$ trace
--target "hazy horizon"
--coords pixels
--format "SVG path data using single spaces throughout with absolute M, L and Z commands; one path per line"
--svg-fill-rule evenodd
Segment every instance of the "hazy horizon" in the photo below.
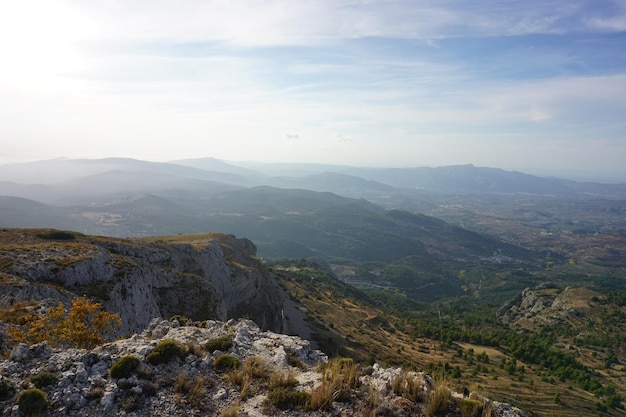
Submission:
M 130 159 L 141 161 L 163 163 L 175 163 L 188 159 L 215 159 L 231 165 L 249 169 L 263 171 L 263 167 L 271 171 L 273 167 L 277 169 L 281 166 L 288 167 L 308 167 L 314 171 L 316 167 L 318 172 L 324 172 L 325 168 L 331 169 L 335 167 L 340 168 L 365 168 L 384 169 L 388 168 L 399 169 L 422 168 L 437 168 L 464 165 L 472 165 L 479 168 L 493 168 L 524 173 L 540 177 L 552 177 L 583 182 L 614 183 L 626 183 L 626 173 L 577 170 L 546 171 L 539 170 L 509 169 L 499 166 L 487 166 L 474 164 L 470 162 L 464 164 L 442 165 L 435 165 L 431 166 L 423 165 L 388 166 L 340 164 L 333 164 L 313 162 L 277 161 L 268 161 L 250 160 L 240 161 L 220 159 L 209 156 L 190 158 L 185 158 L 178 160 L 152 160 L 122 156 L 105 156 L 101 158 L 70 158 L 62 156 L 57 158 L 26 160 L 4 160 L 0 158 L 0 167 L 36 163 L 43 163 L 58 160 L 72 160 L 97 161 L 103 159 Z M 25 183 L 34 183 L 28 179 Z M 0 182 L 6 180 L 0 177 Z
M 427 0 L 253 1 L 221 1 L 157 2 L 99 2 L 68 0 L 10 0 L 0 4 L 0 46 L 4 56 L 0 72 L 0 164 L 66 157 L 95 159 L 113 156 L 159 161 L 209 156 L 228 161 L 292 162 L 381 167 L 430 167 L 471 164 L 541 175 L 626 179 L 626 48 L 626 3 L 622 0 L 547 2 L 481 1 L 466 3 Z

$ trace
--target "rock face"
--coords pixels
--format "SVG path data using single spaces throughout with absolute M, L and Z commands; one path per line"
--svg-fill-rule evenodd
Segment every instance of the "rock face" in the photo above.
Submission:
M 329 401 L 317 410 L 305 411 L 268 404 L 271 388 L 278 375 L 292 380 L 282 392 L 314 393 L 329 384 L 328 371 L 320 371 L 319 366 L 329 361 L 322 352 L 313 349 L 307 340 L 262 330 L 250 320 L 210 321 L 182 326 L 175 320 L 169 322 L 156 319 L 140 334 L 101 346 L 91 351 L 74 349 L 51 350 L 45 342 L 35 346 L 17 345 L 8 360 L 0 361 L 0 415 L 9 417 L 24 414 L 18 398 L 29 388 L 39 386 L 46 395 L 46 416 L 62 416 L 169 416 L 243 415 L 250 416 L 360 416 L 364 415 L 397 416 L 424 416 L 428 397 L 434 388 L 432 379 L 426 374 L 379 367 L 358 368 L 356 378 L 342 396 L 331 395 Z M 479 401 L 486 410 L 488 406 L 492 416 L 505 417 L 526 416 L 520 409 L 474 396 L 469 400 L 451 392 L 451 404 L 438 415 L 457 417 L 463 415 L 463 404 L 470 405 Z M 154 361 L 154 354 L 166 343 L 174 343 L 187 353 L 173 356 L 167 361 Z M 224 369 L 218 363 L 225 354 L 243 364 L 237 369 Z M 208 348 L 218 338 L 233 342 L 222 347 L 224 351 Z M 414 388 L 409 396 L 401 393 L 408 380 Z M 123 361 L 134 362 L 124 371 L 120 371 Z
M 533 289 L 529 288 L 525 289 L 513 299 L 503 305 L 497 313 L 499 319 L 504 323 L 514 328 L 523 328 L 533 330 L 565 322 L 570 322 L 578 317 L 584 317 L 590 309 L 589 301 L 594 294 L 591 290 L 580 288 L 569 288 L 562 289 L 555 286 L 543 284 Z
M 108 311 L 119 313 L 122 319 L 121 332 L 126 333 L 143 329 L 153 317 L 167 317 L 181 315 L 197 320 L 211 319 L 224 320 L 234 317 L 250 317 L 263 329 L 282 331 L 281 313 L 283 301 L 273 277 L 255 257 L 257 250 L 251 241 L 221 234 L 209 234 L 175 237 L 174 241 L 121 239 L 87 236 L 76 233 L 45 230 L 3 229 L 0 234 L 0 306 L 7 307 L 19 302 L 52 300 L 66 303 L 77 295 L 85 295 L 103 304 Z

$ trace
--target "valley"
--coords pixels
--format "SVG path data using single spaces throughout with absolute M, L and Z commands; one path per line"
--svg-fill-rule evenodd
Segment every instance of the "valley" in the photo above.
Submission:
M 150 269 L 149 276 L 169 276 L 186 285 L 199 280 L 201 267 L 183 257 L 193 253 L 222 251 L 225 267 L 244 277 L 252 271 L 268 269 L 292 301 L 299 317 L 284 329 L 310 339 L 328 354 L 429 372 L 450 382 L 460 393 L 465 388 L 519 406 L 532 416 L 624 415 L 626 392 L 626 224 L 626 185 L 582 183 L 468 165 L 433 169 L 372 169 L 336 166 L 232 164 L 210 158 L 162 163 L 111 158 L 103 160 L 53 160 L 30 165 L 0 166 L 0 270 L 3 287 L 23 285 L 25 258 L 47 259 L 46 274 L 52 265 L 73 265 L 102 252 L 126 266 L 97 285 L 88 287 L 90 297 L 103 297 L 103 291 L 120 291 L 120 277 L 148 276 L 137 265 Z M 59 280 L 44 280 L 40 295 L 69 297 Z M 176 305 L 149 307 L 165 315 L 186 315 L 181 292 Z M 36 237 L 52 228 L 76 237 L 70 242 L 55 242 Z M 148 291 L 161 298 L 169 285 L 147 285 L 137 299 L 146 300 Z M 171 261 L 148 267 L 149 258 L 166 253 Z M 272 286 L 264 272 L 256 278 L 265 291 Z M 248 247 L 230 235 L 254 241 L 256 253 Z M 8 238 L 17 235 L 30 236 L 25 244 Z M 202 283 L 204 294 L 214 294 L 215 288 Z M 15 303 L 3 299 L 6 316 Z M 265 302 L 279 303 L 275 290 Z M 229 309 L 233 314 L 246 311 L 243 305 Z M 65 251 L 43 250 L 53 244 Z M 193 318 L 201 319 L 199 306 Z

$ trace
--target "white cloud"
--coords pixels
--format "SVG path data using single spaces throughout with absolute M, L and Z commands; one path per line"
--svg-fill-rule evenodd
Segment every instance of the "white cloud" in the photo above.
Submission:
M 352 142 L 352 137 L 345 135 L 337 133 L 334 133 L 332 136 L 335 141 L 343 143 L 347 143 Z
M 596 2 L 582 1 L 565 4 L 561 1 L 542 2 L 538 1 L 477 1 L 463 3 L 434 0 L 384 0 L 363 2 L 348 0 L 318 0 L 302 1 L 280 0 L 261 1 L 257 0 L 188 0 L 183 3 L 175 1 L 122 0 L 102 1 L 67 0 L 70 5 L 88 16 L 94 16 L 94 36 L 98 39 L 146 42 L 222 42 L 235 45 L 250 46 L 294 45 L 320 45 L 334 40 L 379 37 L 429 40 L 462 36 L 499 36 L 541 33 L 561 33 L 584 30 L 586 23 L 579 14 L 586 6 L 601 10 L 606 0 Z M 594 27 L 612 30 L 620 27 L 624 14 L 593 23 Z
M 14 1 L 1 4 L 0 8 L 0 29 L 14 60 L 0 68 L 0 136 L 3 152 L 13 155 L 57 155 L 97 157 L 113 154 L 156 159 L 175 159 L 204 154 L 227 159 L 280 159 L 345 162 L 347 148 L 354 163 L 372 161 L 408 165 L 420 154 L 421 164 L 485 162 L 498 151 L 522 157 L 531 141 L 536 149 L 555 143 L 554 134 L 589 148 L 590 137 L 602 137 L 606 142 L 623 140 L 626 88 L 626 75 L 566 76 L 539 79 L 492 76 L 519 67 L 532 74 L 546 68 L 566 68 L 573 58 L 567 53 L 520 54 L 516 50 L 490 61 L 477 56 L 475 66 L 441 39 L 452 36 L 490 36 L 594 30 L 618 31 L 623 14 L 583 13 L 597 3 L 549 1 L 483 1 L 458 3 L 444 0 L 359 1 L 355 0 L 267 1 L 237 0 L 135 1 L 23 0 L 29 7 L 15 6 L 25 19 L 40 4 L 53 19 L 33 18 L 41 25 L 21 26 L 2 13 Z M 420 42 L 370 42 L 371 37 L 416 39 Z M 22 47 L 7 44 L 17 34 Z M 91 30 L 80 29 L 85 22 L 93 22 Z M 37 54 L 23 54 L 29 48 Z M 358 147 L 350 143 L 358 137 Z

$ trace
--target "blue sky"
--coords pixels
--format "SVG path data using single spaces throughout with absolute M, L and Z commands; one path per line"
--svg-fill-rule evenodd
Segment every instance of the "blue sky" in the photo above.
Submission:
M 319 0 L 311 1 L 196 0 L 176 1 L 7 0 L 0 3 L 0 49 L 4 58 L 0 71 L 0 162 L 67 157 L 91 158 L 119 156 L 158 160 L 211 156 L 220 159 L 334 163 L 375 166 L 435 166 L 470 163 L 536 173 L 593 172 L 626 174 L 626 29 L 626 0 L 574 1 Z

